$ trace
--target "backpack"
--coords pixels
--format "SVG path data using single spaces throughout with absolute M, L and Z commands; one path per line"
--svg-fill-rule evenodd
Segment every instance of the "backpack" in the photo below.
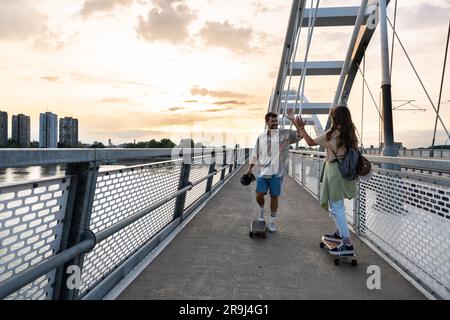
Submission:
M 353 180 L 357 178 L 357 176 L 366 176 L 371 170 L 371 165 L 369 161 L 363 156 L 361 154 L 359 150 L 355 148 L 349 148 L 344 158 L 340 161 L 334 151 L 333 152 L 335 156 L 341 174 L 343 178 L 349 180 Z
M 369 160 L 365 157 L 360 154 L 360 156 L 358 162 L 357 173 L 358 171 L 358 176 L 367 176 L 371 171 L 371 164 Z

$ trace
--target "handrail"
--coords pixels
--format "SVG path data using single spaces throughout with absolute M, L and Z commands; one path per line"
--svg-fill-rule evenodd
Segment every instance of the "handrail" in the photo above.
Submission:
M 432 171 L 446 173 L 450 173 L 450 160 L 444 160 L 431 158 L 429 159 L 420 158 L 398 157 L 379 156 L 363 154 L 367 159 L 373 163 L 382 164 L 380 163 L 393 164 L 397 164 L 403 167 L 413 168 L 414 169 Z M 310 151 L 294 150 L 290 150 L 291 153 L 300 154 L 304 154 L 314 156 L 325 156 L 325 152 Z
M 102 161 L 121 160 L 127 160 L 160 157 L 170 157 L 175 154 L 182 158 L 183 148 L 164 148 L 142 149 L 127 148 L 105 149 L 13 149 L 8 148 L 4 149 L 0 149 L 0 168 L 18 167 L 47 165 Z M 220 152 L 221 148 L 187 148 L 192 156 L 201 156 L 213 151 Z M 234 150 L 232 147 L 226 150 Z

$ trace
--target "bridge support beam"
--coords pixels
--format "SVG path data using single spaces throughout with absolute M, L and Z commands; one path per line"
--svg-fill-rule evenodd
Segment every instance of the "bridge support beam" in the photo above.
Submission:
M 66 174 L 75 176 L 69 190 L 69 197 L 66 214 L 64 220 L 64 228 L 61 241 L 60 252 L 75 245 L 84 240 L 89 233 L 88 231 L 90 223 L 92 210 L 99 167 L 99 163 L 95 161 L 89 162 L 71 164 L 67 165 Z M 79 297 L 79 288 L 69 288 L 67 282 L 68 279 L 72 274 L 67 273 L 69 266 L 77 266 L 82 273 L 84 255 L 83 253 L 65 264 L 56 271 L 53 299 L 64 300 L 77 300 Z
M 215 171 L 216 161 L 216 157 L 214 149 L 211 153 L 211 161 L 208 174 L 210 174 L 214 172 Z M 208 193 L 211 191 L 213 182 L 214 176 L 212 176 L 207 180 L 206 193 Z
M 394 145 L 393 121 L 392 110 L 391 80 L 390 75 L 388 34 L 387 25 L 387 7 L 386 0 L 379 0 L 379 6 L 381 46 L 381 59 L 382 81 L 381 85 L 382 97 L 382 108 L 384 135 L 384 146 L 382 151 L 382 155 L 396 157 L 398 153 Z M 390 165 L 383 165 L 383 167 L 387 169 L 396 170 L 397 168 Z
M 226 149 L 224 146 L 222 149 L 223 158 L 221 159 L 223 159 L 222 163 L 222 167 L 225 167 L 227 163 L 227 154 Z M 222 169 L 221 172 L 221 176 L 220 180 L 223 181 L 225 177 L 226 171 L 225 173 L 226 169 Z
M 178 186 L 178 191 L 188 186 L 189 182 L 189 178 L 191 169 L 191 165 L 193 160 L 193 149 L 189 152 L 185 152 L 187 148 L 183 148 L 183 161 L 180 173 L 179 183 Z M 186 192 L 178 196 L 176 200 L 174 212 L 174 216 L 173 220 L 174 220 L 182 216 L 184 209 L 186 197 Z

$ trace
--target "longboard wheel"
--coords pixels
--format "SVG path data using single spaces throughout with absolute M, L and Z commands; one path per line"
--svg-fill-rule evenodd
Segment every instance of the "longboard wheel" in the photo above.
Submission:
M 254 233 L 253 232 L 249 232 L 249 237 L 251 237 L 251 239 L 254 235 Z
M 340 263 L 340 262 L 338 258 L 336 258 L 334 259 L 334 263 L 337 267 Z
M 351 261 L 351 265 L 353 266 L 357 266 L 357 260 L 353 259 Z
M 323 249 L 325 245 L 324 244 L 322 241 L 320 244 L 320 248 Z

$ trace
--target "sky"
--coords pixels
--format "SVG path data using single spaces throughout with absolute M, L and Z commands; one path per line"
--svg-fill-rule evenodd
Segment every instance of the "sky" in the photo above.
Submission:
M 170 138 L 176 142 L 183 138 L 191 137 L 208 145 L 221 145 L 225 136 L 227 145 L 252 146 L 256 137 L 264 129 L 264 118 L 278 70 L 292 1 L 277 0 L 0 0 L 0 110 L 12 115 L 22 113 L 31 116 L 31 140 L 38 140 L 39 112 L 51 111 L 62 117 L 76 117 L 79 121 L 79 140 L 84 143 L 112 140 L 113 144 L 154 139 Z M 433 100 L 437 104 L 450 9 L 450 0 L 411 0 L 398 3 L 397 31 Z M 394 107 L 402 104 L 402 100 L 415 100 L 413 104 L 426 111 L 394 111 L 394 138 L 410 148 L 431 145 L 435 114 L 397 42 L 395 43 L 392 79 Z M 362 78 L 357 77 L 348 104 L 365 146 L 378 145 L 379 123 L 376 109 L 368 93 L 362 104 Z M 351 37 L 351 27 L 315 28 L 309 60 L 343 60 Z M 377 103 L 381 83 L 379 33 L 377 31 L 367 51 L 366 78 Z M 311 102 L 331 102 L 339 77 L 307 77 L 305 94 Z M 444 84 L 440 116 L 450 130 L 450 93 L 448 75 Z M 355 0 L 321 0 L 321 7 L 360 4 Z M 437 145 L 446 143 L 445 130 L 438 124 Z M 300 60 L 304 55 L 306 39 L 303 31 L 297 56 Z M 291 88 L 296 89 L 298 78 L 293 77 Z M 389 17 L 393 16 L 393 0 L 389 8 Z M 364 122 L 360 119 L 364 104 Z

